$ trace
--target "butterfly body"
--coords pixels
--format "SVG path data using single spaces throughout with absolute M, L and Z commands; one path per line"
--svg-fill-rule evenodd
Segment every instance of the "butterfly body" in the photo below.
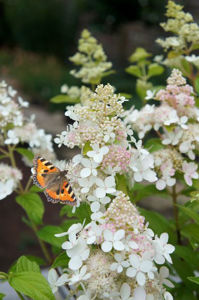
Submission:
M 39 156 L 36 156 L 33 162 L 34 164 L 34 169 L 33 182 L 39 187 L 46 190 L 44 192 L 46 196 L 48 201 L 55 203 L 60 202 L 64 204 L 75 205 L 76 205 L 76 199 L 74 193 L 70 184 L 67 180 L 66 175 L 67 175 L 67 171 L 61 171 L 50 162 L 43 158 Z

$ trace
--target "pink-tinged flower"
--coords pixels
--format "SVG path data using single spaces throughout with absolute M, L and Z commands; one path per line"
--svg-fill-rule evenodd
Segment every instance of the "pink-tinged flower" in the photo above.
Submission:
M 113 170 L 113 168 L 117 168 L 119 172 L 123 172 L 128 170 L 127 169 L 129 165 L 131 156 L 131 152 L 124 147 L 122 146 L 117 145 L 113 145 L 109 147 L 109 151 L 104 157 L 102 163 L 102 169 L 111 167 Z
M 185 174 L 184 175 L 185 182 L 190 186 L 192 186 L 192 179 L 198 179 L 199 177 L 198 173 L 196 171 L 198 167 L 197 164 L 193 163 L 194 162 L 188 163 L 185 161 L 182 166 L 182 170 Z

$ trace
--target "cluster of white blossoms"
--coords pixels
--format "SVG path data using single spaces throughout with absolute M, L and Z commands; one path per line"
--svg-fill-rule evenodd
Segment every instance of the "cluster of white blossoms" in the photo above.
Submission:
M 141 182 L 143 179 L 154 183 L 157 179 L 156 174 L 153 169 L 154 167 L 154 158 L 149 152 L 143 149 L 140 141 L 137 143 L 133 137 L 133 132 L 129 127 L 125 125 L 121 118 L 123 114 L 123 109 L 122 104 L 125 100 L 125 98 L 115 94 L 112 86 L 108 84 L 104 86 L 100 84 L 94 92 L 90 92 L 86 102 L 72 106 L 67 107 L 66 116 L 70 117 L 74 121 L 73 125 L 68 126 L 68 130 L 63 132 L 54 139 L 59 146 L 64 145 L 71 148 L 77 146 L 82 149 L 82 153 L 75 156 L 69 165 L 68 175 L 73 186 L 76 196 L 80 195 L 79 199 L 93 202 L 91 206 L 96 217 L 98 210 L 103 211 L 105 205 L 111 201 L 110 194 L 115 194 L 117 187 L 117 176 L 128 174 L 132 181 Z
M 16 168 L 14 168 L 6 164 L 2 163 L 0 163 L 0 200 L 4 199 L 6 197 L 12 193 L 16 188 L 19 182 L 22 178 L 22 174 L 20 170 Z
M 56 291 L 59 285 L 67 284 L 72 285 L 74 290 L 79 290 L 79 295 L 78 300 L 106 299 L 157 300 L 163 299 L 168 300 L 173 300 L 172 296 L 163 285 L 173 287 L 173 285 L 167 278 L 169 275 L 169 271 L 165 266 L 158 267 L 166 262 L 172 263 L 170 255 L 174 250 L 174 247 L 168 243 L 168 233 L 162 233 L 160 237 L 156 236 L 153 232 L 144 222 L 144 217 L 140 216 L 136 208 L 124 193 L 118 192 L 108 208 L 102 215 L 99 221 L 91 221 L 88 225 L 78 224 L 73 224 L 66 233 L 55 235 L 58 237 L 68 235 L 68 240 L 61 245 L 70 259 L 67 268 L 59 280 L 53 268 L 49 273 L 49 281 L 53 290 Z
M 25 118 L 22 109 L 28 107 L 29 103 L 23 100 L 12 87 L 7 85 L 5 81 L 0 82 L 0 119 L 1 133 L 0 131 L 1 138 L 0 140 L 2 145 L 16 145 L 20 143 L 27 143 L 33 152 L 37 152 L 38 150 L 42 152 L 48 151 L 51 152 L 53 151 L 52 144 L 52 137 L 50 134 L 46 134 L 43 129 L 38 129 L 34 121 L 34 115 L 29 120 Z
M 44 154 L 50 158 L 55 157 L 53 152 L 52 141 L 52 137 L 50 134 L 46 134 L 43 129 L 38 129 L 34 121 L 34 117 L 29 118 L 31 119 L 26 119 L 23 113 L 23 108 L 26 108 L 30 105 L 20 97 L 15 90 L 4 81 L 0 82 L 0 144 L 2 148 L 2 153 L 5 154 L 7 150 L 7 147 L 11 147 L 12 149 L 16 146 L 20 144 L 20 148 L 24 143 L 35 154 L 41 153 L 40 155 Z M 5 164 L 1 164 L 0 167 L 1 171 L 0 180 L 0 199 L 4 198 L 15 190 L 19 181 L 23 178 L 20 170 L 11 167 Z M 28 164 L 30 164 L 30 161 L 26 160 L 24 161 Z
M 167 149 L 158 150 L 152 153 L 154 159 L 155 169 L 158 179 L 155 186 L 159 189 L 163 189 L 167 186 L 173 186 L 176 182 L 175 176 L 176 172 L 183 174 L 186 183 L 191 186 L 192 184 L 192 179 L 197 179 L 199 176 L 197 170 L 197 164 L 194 163 L 195 155 L 199 148 L 199 110 L 195 105 L 194 92 L 192 87 L 186 83 L 186 81 L 179 70 L 173 69 L 171 75 L 168 79 L 166 88 L 159 90 L 153 98 L 160 101 L 160 105 L 158 106 L 147 104 L 139 111 L 133 108 L 130 112 L 126 112 L 125 122 L 131 125 L 134 130 L 137 131 L 140 139 L 144 138 L 146 134 L 152 129 L 156 131 L 161 142 Z
M 104 76 L 106 71 L 112 67 L 112 62 L 107 62 L 107 58 L 102 47 L 102 45 L 98 44 L 97 40 L 92 36 L 88 30 L 83 30 L 80 40 L 79 39 L 78 52 L 73 56 L 69 59 L 76 65 L 80 67 L 80 70 L 72 70 L 71 73 L 74 76 L 81 79 L 85 83 L 98 84 L 103 76 Z
M 121 191 L 121 181 L 127 182 L 130 177 L 131 184 L 135 181 L 140 182 L 144 180 L 151 182 L 158 181 L 154 168 L 154 157 L 147 150 L 143 149 L 141 140 L 137 142 L 133 137 L 133 130 L 121 120 L 124 113 L 122 105 L 126 98 L 114 93 L 114 89 L 110 84 L 106 85 L 98 85 L 95 92 L 90 91 L 89 96 L 84 103 L 68 107 L 65 115 L 71 118 L 75 122 L 68 129 L 56 137 L 55 141 L 59 146 L 64 145 L 71 148 L 78 146 L 81 150 L 81 154 L 75 155 L 67 167 L 68 171 L 67 176 L 72 184 L 75 195 L 79 202 L 85 201 L 90 205 L 91 213 L 89 224 L 73 224 L 66 233 L 55 235 L 59 236 L 68 235 L 68 239 L 62 246 L 70 260 L 64 273 L 59 277 L 54 269 L 49 270 L 49 281 L 54 292 L 62 285 L 66 283 L 73 286 L 72 290 L 78 295 L 78 300 L 105 299 L 160 300 L 158 299 L 173 300 L 172 295 L 166 291 L 164 285 L 173 286 L 167 278 L 169 274 L 167 267 L 158 268 L 157 264 L 164 264 L 166 260 L 172 264 L 170 254 L 174 251 L 174 247 L 168 243 L 168 234 L 164 233 L 159 237 L 155 236 L 145 223 L 144 217 L 139 214 L 136 208 L 130 201 L 128 196 Z

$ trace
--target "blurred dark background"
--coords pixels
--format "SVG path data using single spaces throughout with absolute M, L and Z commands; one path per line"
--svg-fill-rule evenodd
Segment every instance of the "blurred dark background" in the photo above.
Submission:
M 16 88 L 20 89 L 22 93 L 26 95 L 31 102 L 44 104 L 49 108 L 49 99 L 58 93 L 61 85 L 66 82 L 70 85 L 79 83 L 67 73 L 71 67 L 67 58 L 76 51 L 77 43 L 81 30 L 87 27 L 92 33 L 103 45 L 108 56 L 109 60 L 113 62 L 113 67 L 119 71 L 108 80 L 112 83 L 116 85 L 119 90 L 131 91 L 133 84 L 133 79 L 122 70 L 128 65 L 127 60 L 130 54 L 139 46 L 145 47 L 149 51 L 157 54 L 159 50 L 154 39 L 164 34 L 158 24 L 164 19 L 166 0 L 57 0 L 0 0 L 0 77 L 10 80 Z M 199 15 L 199 0 L 176 1 L 185 5 L 185 9 L 191 12 L 197 20 Z M 53 111 L 56 107 L 51 105 L 50 107 Z
M 118 91 L 129 93 L 133 93 L 135 82 L 133 77 L 125 73 L 124 68 L 128 66 L 128 57 L 139 46 L 143 47 L 154 54 L 158 54 L 160 50 L 154 40 L 164 34 L 158 23 L 164 20 L 166 0 L 60 0 L 0 0 L 0 79 L 4 79 L 14 86 L 22 96 L 31 102 L 29 113 L 36 113 L 38 126 L 42 127 L 53 134 L 59 133 L 65 127 L 63 111 L 59 112 L 60 107 L 50 104 L 49 99 L 60 92 L 60 86 L 64 83 L 71 85 L 81 83 L 68 74 L 72 66 L 67 58 L 76 52 L 79 35 L 84 28 L 88 28 L 95 37 L 102 43 L 109 60 L 113 62 L 113 68 L 118 72 L 105 79 L 117 87 Z M 0 202 L 0 261 L 1 271 L 6 270 L 11 263 L 23 253 L 36 254 L 41 254 L 36 241 L 31 231 L 21 220 L 24 213 L 14 200 L 14 195 Z M 46 209 L 45 220 L 46 224 L 58 224 L 60 220 L 58 213 L 59 207 L 51 205 L 45 202 Z M 185 5 L 186 10 L 192 13 L 197 23 L 199 18 L 199 0 L 194 0 L 178 1 L 176 2 Z M 156 209 L 166 214 L 170 213 L 168 202 L 156 201 Z M 50 111 L 55 113 L 51 115 L 45 111 Z M 26 170 L 28 178 L 30 170 Z

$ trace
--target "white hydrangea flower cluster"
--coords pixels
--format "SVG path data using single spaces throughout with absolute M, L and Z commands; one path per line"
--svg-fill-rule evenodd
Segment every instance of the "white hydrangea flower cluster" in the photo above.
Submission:
M 141 300 L 147 299 L 160 300 L 158 299 L 173 300 L 171 293 L 167 292 L 163 284 L 172 288 L 172 283 L 167 279 L 169 272 L 166 267 L 157 268 L 166 262 L 172 263 L 170 255 L 174 250 L 174 247 L 168 243 L 168 233 L 162 233 L 160 237 L 154 235 L 153 231 L 145 224 L 144 217 L 140 216 L 136 208 L 124 193 L 118 192 L 108 209 L 101 216 L 101 220 L 91 222 L 85 226 L 81 224 L 73 224 L 66 233 L 55 235 L 58 237 L 68 235 L 68 240 L 61 245 L 70 259 L 68 266 L 60 280 L 54 274 L 56 270 L 50 270 L 49 275 L 49 281 L 52 287 L 58 282 L 66 283 L 78 290 L 80 286 L 83 290 L 77 300 L 106 299 L 124 299 Z M 56 282 L 52 285 L 52 277 L 56 277 Z
M 177 4 L 173 1 L 168 1 L 166 16 L 168 17 L 168 19 L 166 23 L 162 23 L 161 25 L 166 32 L 171 32 L 175 35 L 174 36 L 168 37 L 163 40 L 164 39 L 158 39 L 157 42 L 166 50 L 171 49 L 176 52 L 180 52 L 180 50 L 183 54 L 183 50 L 190 49 L 190 45 L 193 46 L 194 44 L 198 44 L 199 40 L 199 26 L 195 23 L 193 22 L 193 18 L 191 14 L 189 13 L 185 13 L 183 10 L 183 6 Z
M 78 78 L 81 78 L 82 82 L 87 83 L 94 84 L 98 84 L 105 73 L 108 70 L 112 67 L 112 62 L 107 62 L 107 58 L 105 54 L 101 44 L 98 44 L 96 39 L 92 36 L 88 30 L 83 30 L 80 40 L 79 39 L 78 52 L 73 56 L 69 58 L 75 65 L 80 66 L 80 70 L 71 70 L 71 74 Z
M 74 124 L 69 126 L 67 131 L 63 132 L 54 139 L 59 146 L 64 145 L 72 148 L 76 145 L 82 149 L 82 155 L 76 155 L 68 167 L 68 175 L 72 184 L 76 196 L 82 200 L 91 202 L 92 217 L 95 219 L 104 211 L 104 206 L 111 201 L 110 194 L 114 195 L 117 189 L 117 176 L 128 174 L 132 181 L 140 182 L 144 180 L 154 183 L 157 179 L 156 174 L 153 169 L 154 167 L 154 158 L 150 153 L 142 148 L 141 141 L 136 142 L 132 136 L 133 132 L 124 123 L 121 118 L 123 111 L 122 103 L 125 101 L 125 98 L 115 94 L 112 86 L 108 84 L 104 86 L 100 85 L 92 92 L 84 105 L 78 104 L 68 107 L 65 114 L 74 120 Z M 133 143 L 136 147 L 131 147 Z
M 168 244 L 168 234 L 164 233 L 158 238 L 147 226 L 144 222 L 144 217 L 140 216 L 135 206 L 131 204 L 128 196 L 121 192 L 119 186 L 121 178 L 127 180 L 125 176 L 134 181 L 140 182 L 144 180 L 151 182 L 158 181 L 154 168 L 154 158 L 147 150 L 143 149 L 141 140 L 137 142 L 133 137 L 133 131 L 121 120 L 124 113 L 122 104 L 126 99 L 114 93 L 112 85 L 99 86 L 90 95 L 84 103 L 67 108 L 66 114 L 75 122 L 65 131 L 54 140 L 59 146 L 64 145 L 72 148 L 76 146 L 82 149 L 82 153 L 75 156 L 67 167 L 68 171 L 67 175 L 73 187 L 74 193 L 79 200 L 89 203 L 91 211 L 91 222 L 85 226 L 84 224 L 73 224 L 66 233 L 56 235 L 57 237 L 67 235 L 69 239 L 61 245 L 70 259 L 65 273 L 59 279 L 54 269 L 49 271 L 49 281 L 53 290 L 66 283 L 73 286 L 76 296 L 79 292 L 78 300 L 99 299 L 131 299 L 135 300 L 146 299 L 157 300 L 161 299 L 172 300 L 171 294 L 164 288 L 163 284 L 172 285 L 167 279 L 169 270 L 163 266 L 159 271 L 156 264 L 163 264 L 166 260 L 171 263 L 170 254 L 175 250 L 172 245 Z
M 197 179 L 198 177 L 197 164 L 189 161 L 195 159 L 195 155 L 199 148 L 199 110 L 195 105 L 194 92 L 192 87 L 186 83 L 186 81 L 179 70 L 174 69 L 168 79 L 166 88 L 158 91 L 154 97 L 155 100 L 159 100 L 161 104 L 158 106 L 147 104 L 139 111 L 134 109 L 125 113 L 125 122 L 131 125 L 134 130 L 137 131 L 140 139 L 144 138 L 146 134 L 152 129 L 154 129 L 160 138 L 162 144 L 168 146 L 167 150 L 163 149 L 152 153 L 155 161 L 155 170 L 158 176 L 158 180 L 155 185 L 159 189 L 163 189 L 167 186 L 173 186 L 176 181 L 174 177 L 177 171 L 183 174 L 185 181 L 188 185 L 192 185 L 192 179 Z
M 16 91 L 3 80 L 0 84 L 0 143 L 2 147 L 1 152 L 6 155 L 6 151 L 10 149 L 14 150 L 14 149 L 19 143 L 24 144 L 22 143 L 28 144 L 29 147 L 34 154 L 45 154 L 45 157 L 49 157 L 49 159 L 55 158 L 55 154 L 53 152 L 52 141 L 52 137 L 50 134 L 46 134 L 43 129 L 38 129 L 34 121 L 34 117 L 31 117 L 28 121 L 24 116 L 23 112 L 23 108 L 27 108 L 29 106 L 28 102 L 24 101 L 21 97 L 17 95 L 17 91 Z M 19 182 L 22 178 L 21 171 L 8 165 L 2 163 L 0 166 L 0 199 L 4 198 L 10 194 L 16 189 Z M 27 165 L 32 165 L 29 160 L 23 157 L 24 161 Z
M 11 167 L 6 164 L 2 163 L 0 163 L 0 200 L 1 200 L 5 198 L 13 192 L 16 188 L 19 182 L 22 178 L 22 174 L 20 170 L 16 168 Z
M 52 143 L 52 137 L 50 134 L 46 134 L 43 129 L 38 129 L 34 121 L 34 117 L 33 115 L 29 121 L 24 117 L 22 109 L 28 107 L 29 103 L 23 100 L 12 87 L 7 85 L 5 81 L 0 82 L 0 110 L 1 144 L 10 145 L 16 145 L 19 143 L 27 143 L 33 152 L 39 151 L 45 153 L 45 151 L 49 152 L 53 152 Z

